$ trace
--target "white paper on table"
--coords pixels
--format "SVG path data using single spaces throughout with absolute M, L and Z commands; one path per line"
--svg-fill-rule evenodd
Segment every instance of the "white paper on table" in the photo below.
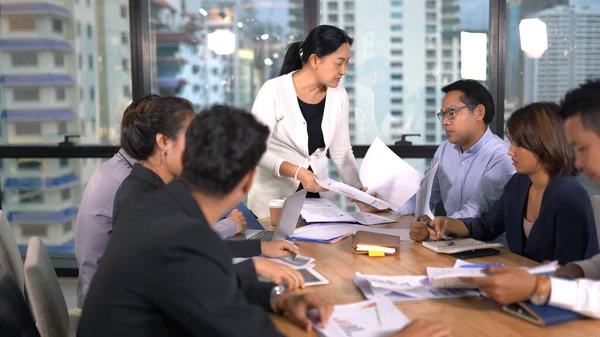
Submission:
M 380 224 L 391 223 L 396 222 L 396 220 L 381 216 L 376 214 L 365 212 L 350 212 L 349 215 L 357 222 L 363 225 L 375 225 Z
M 460 259 L 457 259 L 453 267 L 454 268 L 461 268 L 463 266 L 468 265 L 472 265 L 474 264 Z
M 554 262 L 547 263 L 536 267 L 526 268 L 525 268 L 529 273 L 538 275 L 545 274 L 552 274 L 558 269 L 559 265 L 558 266 L 558 261 L 552 261 Z
M 385 201 L 375 197 L 349 185 L 328 178 L 328 179 L 321 180 L 317 179 L 316 182 L 322 187 L 330 191 L 347 196 L 348 197 L 362 202 L 378 209 L 379 210 L 385 210 L 390 208 L 394 209 L 398 209 L 401 205 L 393 205 Z
M 394 153 L 382 140 L 377 137 L 370 146 L 362 162 L 359 176 L 363 185 L 368 187 L 369 191 L 375 191 L 381 199 L 385 200 L 394 205 L 399 205 L 398 208 L 391 207 L 396 210 L 413 196 L 417 191 L 423 178 L 423 174 L 415 169 L 409 164 Z
M 435 163 L 430 169 L 425 176 L 420 187 L 417 192 L 416 196 L 415 213 L 415 217 L 417 218 L 423 215 L 427 215 L 431 219 L 435 218 L 434 217 L 430 207 L 431 192 L 434 180 L 438 167 L 438 163 Z
M 305 226 L 296 229 L 291 236 L 291 237 L 311 239 L 318 240 L 327 240 L 341 236 L 354 233 L 354 228 L 355 224 L 313 224 Z
M 410 229 L 390 228 L 385 228 L 367 227 L 359 225 L 354 225 L 354 233 L 360 230 L 370 232 L 390 235 L 399 236 L 401 241 L 414 241 L 410 239 Z
M 322 198 L 305 199 L 301 212 L 302 218 L 308 223 L 344 222 L 347 223 L 356 222 L 355 218 L 348 213 L 344 211 L 330 200 Z
M 370 300 L 344 305 L 335 305 L 333 312 L 327 324 L 327 328 L 323 328 L 317 322 L 317 314 L 316 310 L 311 310 L 308 314 L 309 319 L 313 321 L 315 329 L 323 336 L 328 337 L 385 337 L 399 331 L 409 323 L 409 319 L 404 314 L 398 310 L 392 302 L 383 297 L 379 297 Z
M 461 277 L 483 277 L 488 276 L 483 272 L 484 268 L 439 268 L 427 267 L 427 273 L 431 286 L 438 288 L 477 288 L 473 285 L 460 280 Z

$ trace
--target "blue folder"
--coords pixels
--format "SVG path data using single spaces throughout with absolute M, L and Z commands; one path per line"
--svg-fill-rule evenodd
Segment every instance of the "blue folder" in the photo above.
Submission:
M 506 306 L 503 306 L 503 310 L 520 318 L 528 322 L 541 326 L 549 326 L 557 324 L 564 323 L 584 318 L 584 316 L 572 311 L 547 305 L 539 306 L 532 303 L 529 301 L 518 303 Z
M 244 216 L 247 222 L 247 229 L 251 229 L 264 230 L 264 227 L 259 223 L 257 218 L 255 214 L 250 210 L 248 208 L 244 203 L 239 203 L 234 209 L 236 209 L 241 212 Z M 222 218 L 226 218 L 230 214 L 233 209 L 227 212 L 226 213 Z

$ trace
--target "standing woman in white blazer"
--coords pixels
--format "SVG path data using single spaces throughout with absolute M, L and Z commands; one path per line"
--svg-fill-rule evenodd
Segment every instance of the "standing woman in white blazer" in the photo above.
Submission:
M 360 181 L 356 162 L 351 146 L 349 134 L 349 100 L 346 90 L 338 85 L 345 73 L 350 56 L 350 50 L 353 40 L 345 31 L 333 26 L 322 25 L 313 29 L 303 42 L 293 43 L 288 49 L 280 72 L 280 76 L 266 82 L 260 90 L 253 105 L 252 112 L 258 119 L 269 127 L 271 132 L 266 152 L 259 163 L 255 181 L 249 193 L 248 206 L 259 217 L 267 217 L 269 213 L 269 204 L 271 200 L 289 196 L 301 188 L 307 188 L 310 197 L 327 197 L 326 191 L 316 183 L 316 178 L 323 179 L 328 178 L 327 151 L 343 182 L 359 189 L 363 187 Z M 362 210 L 365 205 L 359 204 Z

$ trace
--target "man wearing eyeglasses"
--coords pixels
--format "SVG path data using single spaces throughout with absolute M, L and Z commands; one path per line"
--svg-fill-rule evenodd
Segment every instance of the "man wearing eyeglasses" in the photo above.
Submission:
M 448 140 L 443 142 L 435 153 L 433 161 L 439 163 L 432 190 L 430 202 L 433 209 L 441 200 L 448 216 L 454 218 L 467 218 L 476 217 L 491 207 L 492 203 L 499 198 L 506 183 L 515 172 L 512 162 L 508 154 L 508 144 L 490 131 L 488 124 L 492 121 L 495 111 L 492 96 L 486 88 L 475 80 L 459 80 L 441 89 L 445 94 L 442 103 L 442 109 L 437 115 L 444 127 Z M 431 221 L 428 216 L 421 216 L 411 227 L 411 240 L 422 241 L 429 238 L 429 232 L 425 224 Z M 414 198 L 399 211 L 406 213 L 414 213 Z

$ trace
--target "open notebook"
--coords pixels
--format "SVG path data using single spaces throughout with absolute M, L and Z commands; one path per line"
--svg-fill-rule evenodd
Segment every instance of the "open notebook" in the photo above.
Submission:
M 466 251 L 488 248 L 502 247 L 502 244 L 498 243 L 488 243 L 470 238 L 466 239 L 447 241 L 434 241 L 422 242 L 423 246 L 437 253 L 451 254 Z

